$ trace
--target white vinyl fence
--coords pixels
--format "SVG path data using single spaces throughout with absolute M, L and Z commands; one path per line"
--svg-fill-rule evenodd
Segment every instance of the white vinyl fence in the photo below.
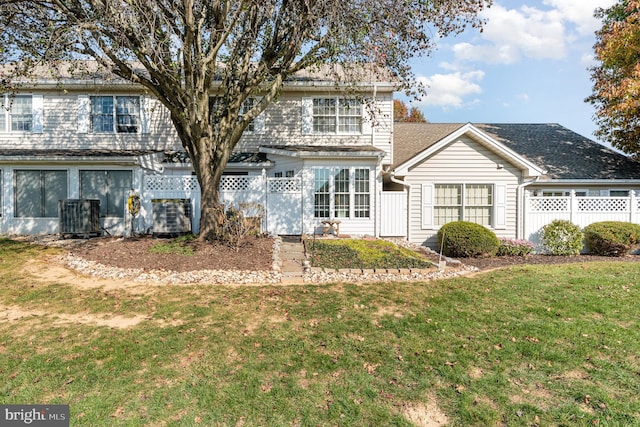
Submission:
M 381 196 L 380 207 L 381 211 L 380 218 L 380 235 L 384 237 L 407 237 L 407 191 L 382 191 Z
M 284 178 L 267 178 L 264 174 L 257 176 L 223 176 L 220 185 L 220 201 L 224 204 L 230 204 L 242 202 L 250 202 L 257 203 L 265 209 L 265 217 L 262 222 L 264 230 L 281 234 L 300 234 L 302 185 L 300 177 Z M 152 207 L 151 199 L 191 199 L 193 214 L 192 221 L 194 234 L 199 231 L 201 201 L 199 185 L 196 176 L 159 176 L 149 175 L 144 178 L 140 217 L 145 229 L 153 226 Z M 142 229 L 142 224 L 137 226 Z
M 563 197 L 525 196 L 525 231 L 524 238 L 539 246 L 540 231 L 543 227 L 555 220 L 567 220 L 583 228 L 595 222 L 606 221 L 617 221 L 639 223 L 640 219 L 640 199 L 631 190 L 629 197 L 579 197 L 572 191 L 570 196 Z

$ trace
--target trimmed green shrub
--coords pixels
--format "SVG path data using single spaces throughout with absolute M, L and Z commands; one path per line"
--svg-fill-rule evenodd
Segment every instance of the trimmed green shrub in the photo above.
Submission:
M 499 256 L 523 256 L 530 255 L 533 251 L 535 247 L 533 243 L 526 240 L 520 239 L 499 238 L 500 245 L 497 254 Z
M 454 257 L 468 257 L 495 256 L 498 250 L 500 244 L 498 239 L 492 231 L 481 225 L 475 223 L 464 221 L 455 221 L 443 225 L 438 232 L 438 237 L 439 247 L 442 248 L 444 255 Z
M 585 242 L 589 252 L 599 255 L 608 256 L 623 256 L 627 254 L 640 243 L 640 225 L 632 223 L 611 221 L 593 223 L 584 228 Z
M 566 220 L 556 220 L 544 226 L 541 231 L 541 242 L 545 252 L 552 255 L 579 255 L 584 245 L 583 243 L 584 237 L 580 227 Z

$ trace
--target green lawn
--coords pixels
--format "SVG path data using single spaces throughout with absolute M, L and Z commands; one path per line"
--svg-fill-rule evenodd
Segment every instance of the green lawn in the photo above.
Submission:
M 511 268 L 474 277 L 425 282 L 356 285 L 340 284 L 280 287 L 168 286 L 146 289 L 83 288 L 71 282 L 41 282 L 23 271 L 23 265 L 52 255 L 57 251 L 0 239 L 0 403 L 70 403 L 72 426 L 385 426 L 433 425 L 426 420 L 448 421 L 448 425 L 545 426 L 627 426 L 640 425 L 640 263 L 619 262 Z M 110 320 L 130 317 L 140 321 L 129 327 L 98 326 Z

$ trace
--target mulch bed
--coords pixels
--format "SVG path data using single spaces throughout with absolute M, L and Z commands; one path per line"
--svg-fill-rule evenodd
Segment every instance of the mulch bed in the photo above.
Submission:
M 159 244 L 168 244 L 172 240 L 145 236 L 132 238 L 119 238 L 107 237 L 93 238 L 72 248 L 71 251 L 74 255 L 109 266 L 128 269 L 133 268 L 147 270 L 169 270 L 179 272 L 199 270 L 271 270 L 273 260 L 273 239 L 265 237 L 249 237 L 244 245 L 237 251 L 233 248 L 216 242 L 202 242 L 195 240 L 188 241 L 183 244 L 191 249 L 192 254 L 186 255 L 171 253 L 152 253 L 149 248 Z M 580 263 L 600 261 L 606 262 L 619 261 L 640 261 L 640 255 L 630 255 L 622 257 L 607 257 L 591 255 L 565 256 L 529 255 L 521 257 L 468 258 L 459 260 L 464 264 L 476 267 L 480 270 L 488 270 L 515 265 Z M 429 258 L 436 262 L 439 256 L 431 254 Z
M 69 250 L 73 255 L 109 266 L 127 269 L 131 268 L 148 270 L 169 270 L 179 272 L 198 270 L 271 270 L 273 260 L 273 240 L 269 238 L 249 236 L 239 250 L 216 242 L 202 242 L 195 240 L 186 241 L 183 245 L 191 249 L 191 254 L 187 255 L 171 253 L 154 253 L 149 250 L 156 245 L 166 245 L 173 242 L 169 239 L 142 236 L 131 238 L 117 238 L 107 237 L 93 238 Z

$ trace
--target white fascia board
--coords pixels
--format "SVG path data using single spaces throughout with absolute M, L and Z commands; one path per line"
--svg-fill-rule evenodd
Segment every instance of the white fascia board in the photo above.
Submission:
M 478 129 L 470 123 L 467 123 L 449 135 L 404 163 L 400 165 L 395 169 L 396 175 L 403 176 L 408 174 L 410 168 L 428 158 L 437 152 L 441 150 L 465 134 L 469 134 L 472 138 L 496 153 L 525 172 L 525 177 L 534 177 L 543 175 L 547 171 L 532 163 Z
M 0 164 L 13 164 L 17 163 L 22 164 L 32 164 L 55 163 L 59 164 L 61 163 L 74 165 L 77 164 L 105 164 L 103 163 L 116 164 L 137 165 L 137 157 L 133 157 L 129 156 L 125 157 L 108 157 L 86 156 L 78 157 L 77 156 L 69 157 L 59 156 L 55 157 L 39 156 L 36 158 L 32 156 L 4 156 L 0 158 Z
M 562 187 L 560 186 L 581 185 L 640 185 L 640 179 L 542 179 L 535 182 L 531 185 L 553 186 Z
M 334 158 L 347 159 L 354 158 L 352 159 L 363 158 L 379 158 L 384 157 L 386 153 L 379 151 L 342 152 L 333 151 L 329 148 L 324 151 L 302 151 L 261 147 L 260 152 L 264 153 L 289 157 L 304 158 Z

